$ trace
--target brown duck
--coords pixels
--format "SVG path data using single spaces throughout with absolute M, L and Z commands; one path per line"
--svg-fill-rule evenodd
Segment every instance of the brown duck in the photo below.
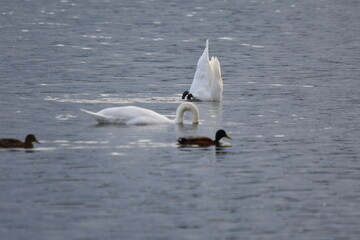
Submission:
M 213 140 L 207 137 L 179 137 L 177 141 L 182 145 L 197 145 L 201 146 L 220 145 L 220 138 L 221 140 L 224 136 L 225 137 L 229 139 L 233 139 L 231 137 L 227 135 L 225 131 L 222 129 L 221 129 L 217 131 L 215 136 L 215 140 Z
M 23 142 L 17 139 L 0 139 L 0 148 L 33 148 L 33 144 L 31 143 L 35 142 L 40 144 L 36 138 L 33 134 L 26 135 L 25 142 Z

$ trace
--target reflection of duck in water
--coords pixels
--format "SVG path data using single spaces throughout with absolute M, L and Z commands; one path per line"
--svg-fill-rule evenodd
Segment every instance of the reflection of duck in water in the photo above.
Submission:
M 228 136 L 224 130 L 221 129 L 217 131 L 215 136 L 215 140 L 213 140 L 207 137 L 180 137 L 177 141 L 182 145 L 192 145 L 207 146 L 214 145 L 218 146 L 221 144 L 220 141 L 223 137 L 225 137 L 229 139 L 233 139 L 229 136 Z
M 220 64 L 217 58 L 212 56 L 209 61 L 209 52 L 208 54 L 209 46 L 209 42 L 207 39 L 206 43 L 206 47 L 203 52 L 197 63 L 196 71 L 194 75 L 193 81 L 189 91 L 185 91 L 182 96 L 184 100 L 186 96 L 188 100 L 209 101 L 221 101 L 223 92 L 223 82 L 221 76 L 221 71 Z
M 134 106 L 115 107 L 111 108 L 104 109 L 96 113 L 81 109 L 83 111 L 91 115 L 94 119 L 100 123 L 126 124 L 127 125 L 138 125 L 161 124 L 182 124 L 184 119 L 184 115 L 185 111 L 192 111 L 192 124 L 199 124 L 199 112 L 197 107 L 192 103 L 187 102 L 179 105 L 177 109 L 175 119 L 170 119 L 158 113 L 151 110 Z
M 33 134 L 26 135 L 25 142 L 23 142 L 17 139 L 0 139 L 0 148 L 33 148 L 33 144 L 31 143 L 35 142 L 40 144 L 36 138 Z

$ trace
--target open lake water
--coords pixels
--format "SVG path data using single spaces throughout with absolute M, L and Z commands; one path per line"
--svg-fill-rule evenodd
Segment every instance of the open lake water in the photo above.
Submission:
M 360 65 L 360 1 L 312 0 L 296 1 L 274 0 L 175 1 L 155 0 L 132 1 L 98 0 L 19 1 L 2 0 L 0 6 L 0 138 L 23 138 L 31 132 L 42 142 L 33 151 L 1 149 L 0 157 L 0 239 L 75 240 L 114 239 L 210 239 L 219 240 L 242 239 L 359 239 L 360 233 Z M 223 102 L 196 102 L 200 112 L 201 123 L 197 126 L 190 125 L 134 126 L 100 125 L 79 109 L 97 111 L 109 107 L 132 105 L 148 108 L 173 118 L 183 91 L 190 89 L 197 61 L 205 47 L 206 38 L 210 44 L 210 56 L 217 56 L 221 64 L 224 89 Z M 212 137 L 219 128 L 224 128 L 233 140 L 226 139 L 225 147 L 179 147 L 175 141 L 179 136 L 202 135 Z M 190 121 L 190 114 L 186 114 L 186 121 Z

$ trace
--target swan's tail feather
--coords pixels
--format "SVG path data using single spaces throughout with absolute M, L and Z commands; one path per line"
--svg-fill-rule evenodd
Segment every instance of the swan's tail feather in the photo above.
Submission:
M 197 63 L 197 68 L 202 68 L 203 65 L 208 63 L 209 59 L 209 46 L 208 48 L 209 44 L 207 39 L 206 42 L 206 46 L 204 50 Z
M 206 43 L 206 49 L 205 47 L 204 52 L 206 52 L 205 57 L 206 57 L 206 61 L 209 61 L 209 41 L 207 38 Z
M 94 119 L 100 123 L 104 123 L 107 122 L 108 118 L 107 120 L 107 117 L 101 114 L 97 113 L 82 109 L 79 109 L 82 111 L 88 114 L 94 118 Z

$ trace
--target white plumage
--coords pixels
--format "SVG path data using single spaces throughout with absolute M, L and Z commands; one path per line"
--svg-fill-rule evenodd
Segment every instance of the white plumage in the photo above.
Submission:
M 115 107 L 111 108 L 107 108 L 95 113 L 90 111 L 81 109 L 81 111 L 85 112 L 92 116 L 95 120 L 102 124 L 107 123 L 119 124 L 132 125 L 138 125 L 161 124 L 176 124 L 183 123 L 184 113 L 186 111 L 192 111 L 192 123 L 196 125 L 199 121 L 199 112 L 197 107 L 191 103 L 187 102 L 179 105 L 176 112 L 176 117 L 172 120 L 160 114 L 149 109 L 133 106 Z
M 207 39 L 206 43 L 206 47 L 203 52 L 197 63 L 197 66 L 193 81 L 189 91 L 184 92 L 183 97 L 184 99 L 187 94 L 189 99 L 194 98 L 194 100 L 207 101 L 221 101 L 223 92 L 223 82 L 221 76 L 221 69 L 219 61 L 216 57 L 212 57 L 209 61 L 209 42 Z

